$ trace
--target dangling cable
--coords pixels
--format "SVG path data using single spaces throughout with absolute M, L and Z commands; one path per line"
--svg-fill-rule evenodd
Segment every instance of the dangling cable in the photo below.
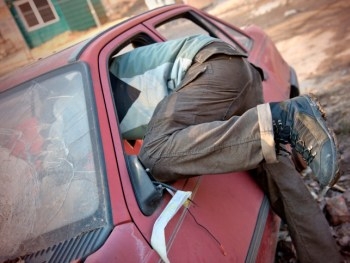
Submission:
M 225 249 L 221 243 L 204 225 L 200 224 L 192 213 L 189 209 L 188 207 L 187 210 L 194 220 L 198 226 L 202 227 L 218 244 L 220 247 L 220 249 L 223 255 L 225 256 L 227 255 L 227 251 L 226 253 Z

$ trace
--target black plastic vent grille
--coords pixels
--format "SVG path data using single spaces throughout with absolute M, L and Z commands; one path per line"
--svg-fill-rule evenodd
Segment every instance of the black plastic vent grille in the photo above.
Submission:
M 4 263 L 14 263 L 21 262 L 20 259 L 27 263 L 60 263 L 69 262 L 75 259 L 79 259 L 84 258 L 99 248 L 105 239 L 106 237 L 106 228 L 99 228 L 82 234 L 69 240 L 65 241 L 53 246 L 48 248 L 26 256 L 7 261 Z

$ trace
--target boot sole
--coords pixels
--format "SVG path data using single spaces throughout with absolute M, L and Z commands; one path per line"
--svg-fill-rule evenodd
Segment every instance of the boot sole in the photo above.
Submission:
M 331 187 L 338 181 L 341 175 L 339 167 L 340 160 L 340 156 L 338 152 L 338 144 L 334 131 L 329 127 L 326 116 L 326 113 L 322 106 L 319 102 L 317 98 L 314 94 L 309 94 L 302 96 L 304 97 L 308 100 L 310 104 L 313 112 L 316 117 L 318 117 L 316 116 L 319 114 L 323 121 L 321 121 L 317 118 L 318 122 L 329 134 L 331 138 L 331 139 L 335 146 L 335 150 L 336 158 L 337 158 L 336 163 L 337 169 L 334 176 L 330 181 L 326 187 L 326 188 Z M 316 112 L 315 113 L 315 108 L 318 112 L 318 114 Z M 316 107 L 311 106 L 313 105 Z

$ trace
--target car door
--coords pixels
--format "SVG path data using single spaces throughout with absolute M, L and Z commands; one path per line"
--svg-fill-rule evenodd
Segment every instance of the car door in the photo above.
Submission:
M 272 218 L 267 201 L 263 194 L 247 173 L 242 173 L 217 175 L 205 175 L 188 179 L 180 180 L 171 185 L 172 188 L 192 192 L 191 201 L 188 207 L 182 207 L 166 227 L 165 236 L 168 254 L 172 262 L 196 262 L 200 261 L 213 262 L 242 262 L 251 256 L 255 261 L 260 246 L 266 222 Z M 133 222 L 144 238 L 150 243 L 154 223 L 170 200 L 172 196 L 165 191 L 156 209 L 149 215 L 144 214 L 138 202 L 132 180 L 133 175 L 129 165 L 128 156 L 137 155 L 141 141 L 124 141 L 118 129 L 118 120 L 114 98 L 119 95 L 113 94 L 113 89 L 111 85 L 108 67 L 113 56 L 126 52 L 135 46 L 146 45 L 153 41 L 164 41 L 163 37 L 156 33 L 151 31 L 143 25 L 139 24 L 131 27 L 117 35 L 104 46 L 99 54 L 98 60 L 101 83 L 108 116 L 119 173 L 125 199 Z M 158 257 L 153 253 L 147 251 L 147 255 L 143 255 L 143 261 L 152 262 Z M 271 256 L 268 250 L 266 255 Z M 113 34 L 113 30 L 108 33 Z

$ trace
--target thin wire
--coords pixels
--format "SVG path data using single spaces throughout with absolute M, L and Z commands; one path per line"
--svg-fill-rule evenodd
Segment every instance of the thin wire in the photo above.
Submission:
M 226 253 L 225 249 L 218 239 L 203 225 L 199 223 L 195 217 L 189 209 L 188 207 L 187 210 L 194 220 L 198 226 L 202 227 L 218 244 L 220 247 L 220 249 L 224 256 L 228 255 L 227 254 L 227 251 Z

